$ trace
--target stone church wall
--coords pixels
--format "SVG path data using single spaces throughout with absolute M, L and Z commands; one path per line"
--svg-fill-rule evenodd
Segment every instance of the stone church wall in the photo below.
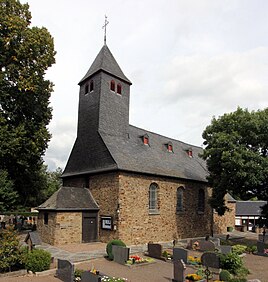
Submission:
M 82 212 L 48 212 L 48 222 L 46 225 L 44 222 L 44 212 L 40 211 L 39 213 L 37 227 L 41 238 L 43 242 L 53 245 L 58 245 L 74 243 L 81 243 L 82 237 Z
M 101 228 L 101 223 L 99 223 L 99 240 L 103 242 L 107 242 L 112 239 L 118 239 L 119 237 L 118 233 L 117 218 L 118 215 L 117 212 L 119 201 L 118 197 L 119 191 L 119 173 L 108 173 L 100 175 L 90 176 L 89 183 L 89 188 L 100 209 L 99 212 L 99 218 L 101 219 L 102 216 L 112 216 L 114 223 L 114 230 L 105 230 Z
M 226 233 L 227 231 L 227 227 L 231 227 L 235 228 L 235 215 L 236 209 L 235 211 L 236 205 L 236 203 L 231 202 L 227 202 L 226 205 L 229 209 L 229 211 L 226 211 L 224 215 L 223 216 L 219 216 L 218 213 L 214 212 L 214 227 L 213 225 L 214 232 L 215 234 L 219 234 Z
M 198 194 L 199 188 L 205 188 L 206 201 L 208 198 L 207 188 L 204 184 L 157 177 L 144 176 L 136 174 L 116 173 L 109 173 L 111 174 L 92 176 L 90 179 L 90 190 L 93 196 L 99 205 L 100 209 L 99 216 L 106 215 L 113 216 L 115 226 L 117 230 L 109 231 L 100 229 L 99 236 L 100 240 L 104 242 L 117 238 L 121 239 L 128 244 L 137 244 L 146 243 L 149 241 L 171 241 L 177 238 L 183 238 L 197 236 L 204 236 L 210 233 L 211 216 L 210 209 L 207 205 L 203 214 L 198 214 L 197 210 Z M 151 183 L 156 183 L 159 187 L 159 214 L 149 214 L 149 187 Z M 176 214 L 177 192 L 177 187 L 184 186 L 184 203 L 185 211 Z

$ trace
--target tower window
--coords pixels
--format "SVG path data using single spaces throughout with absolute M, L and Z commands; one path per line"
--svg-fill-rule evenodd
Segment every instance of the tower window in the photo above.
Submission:
M 48 223 L 48 214 L 46 211 L 44 214 L 44 224 L 47 225 Z
M 85 95 L 88 94 L 89 90 L 89 87 L 87 83 L 85 86 L 85 94 L 84 92 Z
M 91 93 L 94 89 L 94 84 L 93 79 L 90 83 L 90 91 Z
M 115 91 L 115 83 L 113 79 L 110 84 L 110 89 L 111 91 Z
M 117 94 L 120 94 L 121 96 L 122 88 L 121 84 L 117 84 Z

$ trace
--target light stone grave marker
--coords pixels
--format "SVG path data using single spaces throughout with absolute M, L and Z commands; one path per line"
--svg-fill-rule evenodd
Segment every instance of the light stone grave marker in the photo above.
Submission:
M 129 258 L 129 253 L 130 249 L 126 247 L 119 246 L 113 245 L 112 248 L 112 252 L 114 257 L 114 261 L 120 264 L 126 264 L 126 263 Z

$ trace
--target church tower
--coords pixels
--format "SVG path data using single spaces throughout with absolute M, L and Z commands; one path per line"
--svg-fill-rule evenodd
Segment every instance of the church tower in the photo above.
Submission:
M 126 135 L 128 131 L 129 121 L 129 101 L 130 87 L 131 83 L 122 71 L 114 58 L 107 45 L 104 45 L 86 74 L 79 83 L 80 87 L 79 102 L 78 129 L 77 136 L 82 138 L 90 132 L 91 134 L 97 131 L 102 131 L 114 135 Z
M 65 177 L 88 173 L 101 168 L 102 170 L 109 169 L 117 169 L 116 164 L 106 147 L 101 137 L 101 132 L 117 137 L 127 138 L 129 126 L 129 99 L 131 82 L 124 74 L 106 44 L 102 48 L 84 77 L 80 81 L 78 120 L 77 137 L 63 174 L 65 185 L 66 181 Z

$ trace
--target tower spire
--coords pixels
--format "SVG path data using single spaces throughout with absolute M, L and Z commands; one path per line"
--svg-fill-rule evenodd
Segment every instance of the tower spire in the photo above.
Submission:
M 107 17 L 105 14 L 105 20 L 104 24 L 102 28 L 104 29 L 104 45 L 106 45 L 106 26 L 107 26 L 109 22 L 107 21 Z

